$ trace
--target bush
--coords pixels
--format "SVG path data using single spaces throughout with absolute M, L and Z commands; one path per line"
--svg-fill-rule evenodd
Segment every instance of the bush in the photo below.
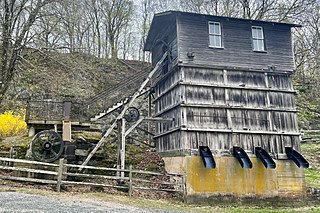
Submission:
M 0 115 L 0 138 L 7 137 L 11 137 L 13 136 L 25 134 L 27 131 L 27 125 L 24 120 L 23 116 L 19 114 L 15 114 L 11 111 L 7 111 Z

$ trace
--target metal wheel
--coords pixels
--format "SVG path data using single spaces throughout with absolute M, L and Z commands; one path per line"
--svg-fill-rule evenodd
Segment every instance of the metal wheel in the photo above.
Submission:
M 62 139 L 59 134 L 53 131 L 46 130 L 40 132 L 35 135 L 33 139 L 31 144 L 31 148 L 32 156 L 33 156 L 35 160 L 43 162 L 53 162 L 59 158 L 62 154 L 64 150 L 64 143 Z
M 139 120 L 140 114 L 138 109 L 134 107 L 129 107 L 125 113 L 124 117 L 127 122 L 135 122 L 135 121 Z

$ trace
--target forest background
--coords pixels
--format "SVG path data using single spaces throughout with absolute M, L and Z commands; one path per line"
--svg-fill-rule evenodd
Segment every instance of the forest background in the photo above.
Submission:
M 302 129 L 320 129 L 320 75 L 319 71 L 320 57 L 320 0 L 175 0 L 49 0 L 0 0 L 0 106 L 1 113 L 10 110 L 12 106 L 12 100 L 19 100 L 23 93 L 22 89 L 18 90 L 22 77 L 31 81 L 37 75 L 33 72 L 26 77 L 23 64 L 30 64 L 26 56 L 31 48 L 48 53 L 75 54 L 87 54 L 99 59 L 114 59 L 137 60 L 146 62 L 150 61 L 150 54 L 143 51 L 148 31 L 154 14 L 169 10 L 176 10 L 222 16 L 301 24 L 302 28 L 293 28 L 293 46 L 296 68 L 294 76 L 294 87 L 298 91 L 296 104 L 299 111 L 299 124 Z

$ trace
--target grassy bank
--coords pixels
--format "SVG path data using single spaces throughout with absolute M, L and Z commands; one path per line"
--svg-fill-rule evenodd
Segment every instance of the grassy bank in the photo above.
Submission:
M 305 174 L 307 185 L 307 186 L 314 187 L 320 187 L 320 144 L 318 143 L 302 143 L 301 146 L 303 156 L 307 159 L 310 165 L 310 167 L 309 168 L 305 170 Z

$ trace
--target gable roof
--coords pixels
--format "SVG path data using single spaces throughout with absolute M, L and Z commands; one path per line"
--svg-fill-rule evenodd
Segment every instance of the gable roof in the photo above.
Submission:
M 228 20 L 243 21 L 251 22 L 253 24 L 257 24 L 257 25 L 261 24 L 280 25 L 285 25 L 289 27 L 302 27 L 301 25 L 289 23 L 278 22 L 255 20 L 241 18 L 237 18 L 221 16 L 208 15 L 204 14 L 186 12 L 178 11 L 168 11 L 164 12 L 158 13 L 154 15 L 146 41 L 144 49 L 146 51 L 151 51 L 154 42 L 158 34 L 160 34 L 163 29 L 158 28 L 160 25 L 165 23 L 170 24 L 175 24 L 176 18 L 177 16 L 182 15 L 193 16 L 197 16 L 197 17 L 201 16 L 205 18 L 219 18 L 220 20 L 224 20 L 224 18 L 227 22 Z

